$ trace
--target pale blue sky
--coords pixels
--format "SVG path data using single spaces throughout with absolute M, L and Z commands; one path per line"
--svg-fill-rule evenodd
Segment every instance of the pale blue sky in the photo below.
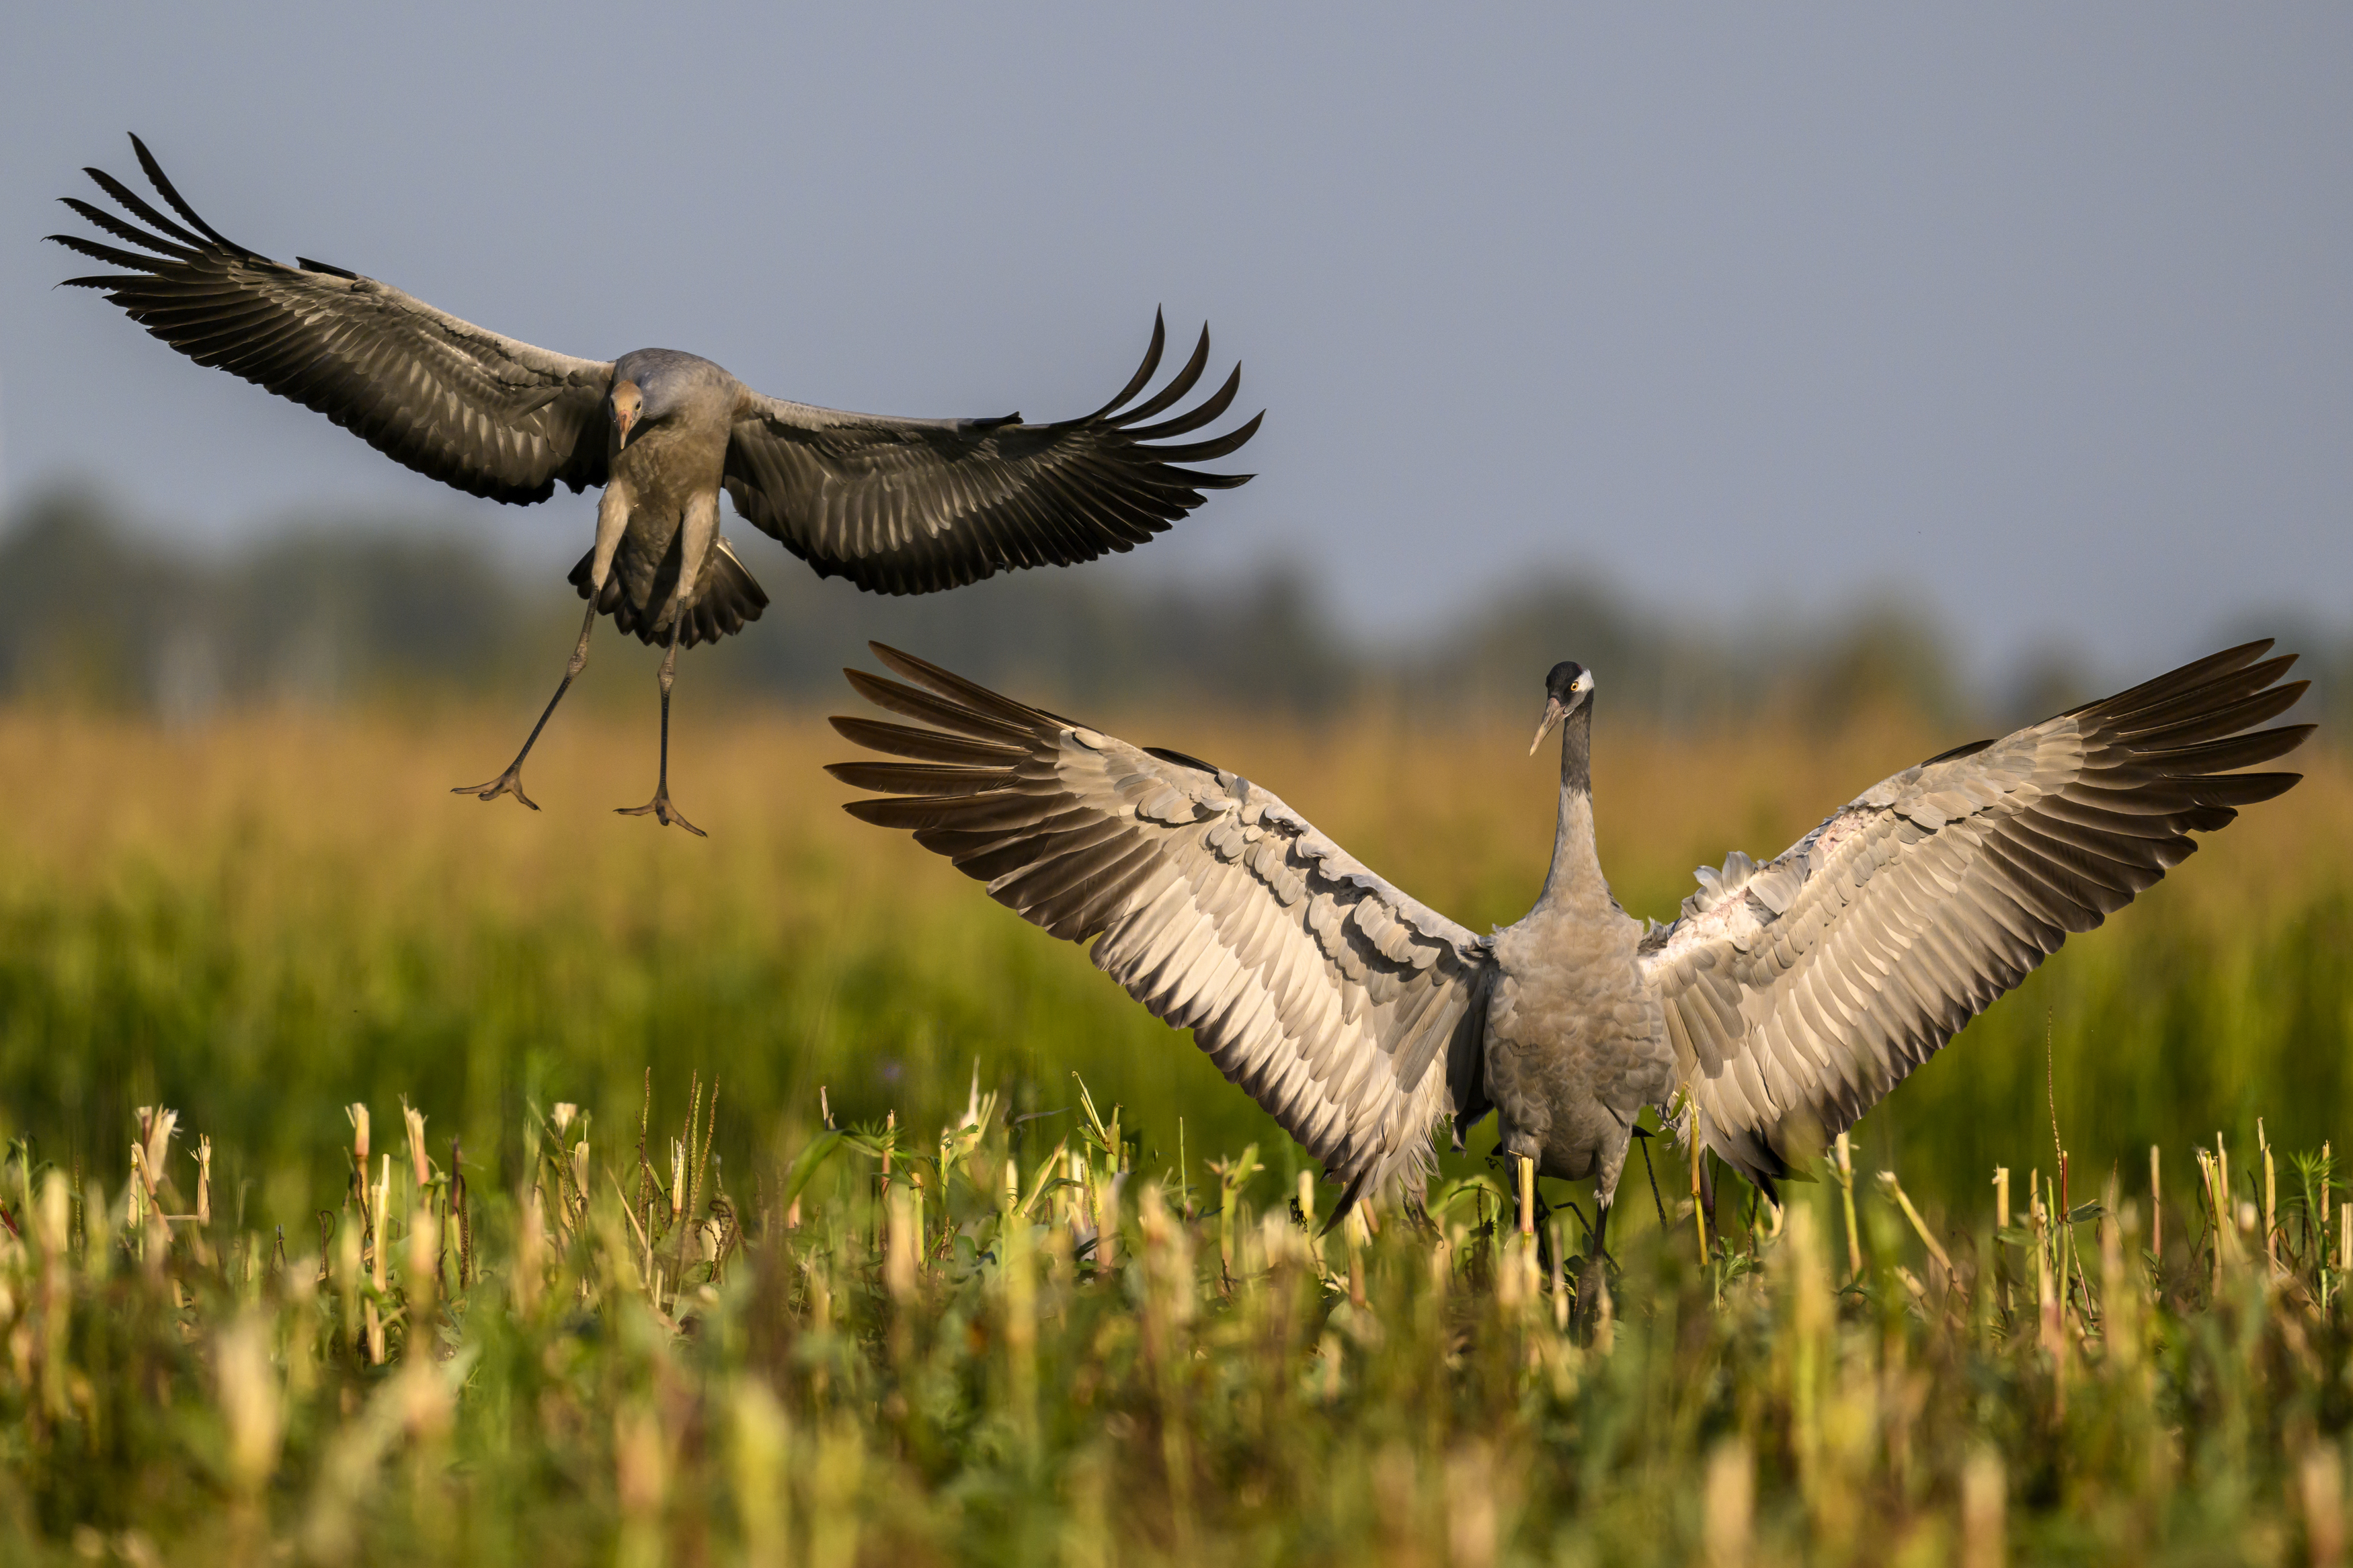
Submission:
M 1692 617 L 1832 614 L 1881 589 L 1932 604 L 1982 665 L 2057 640 L 2117 666 L 2191 651 L 2234 615 L 2280 605 L 2346 622 L 2353 596 L 2353 8 L 2147 6 L 1446 8 L 780 7 L 773 5 L 30 6 L 12 14 L 0 71 L 0 505 L 67 476 L 92 476 L 154 526 L 222 541 L 317 510 L 468 517 L 522 551 L 568 558 L 587 538 L 589 498 L 522 511 L 476 504 L 398 468 L 317 416 L 177 358 L 92 296 L 50 289 L 78 260 L 37 238 L 73 221 L 51 198 L 84 190 L 83 163 L 135 174 L 122 132 L 136 128 L 216 227 L 281 259 L 300 251 L 384 278 L 459 314 L 550 347 L 600 358 L 651 344 L 702 352 L 772 394 L 887 413 L 1063 416 L 1096 405 L 1126 377 L 1159 303 L 1180 335 L 1207 316 L 1268 424 L 1246 455 L 1262 477 L 1106 574 L 1218 574 L 1273 553 L 1311 563 L 1357 627 L 1424 626 L 1529 567 L 1588 568 Z M 746 552 L 770 575 L 793 568 L 754 535 Z

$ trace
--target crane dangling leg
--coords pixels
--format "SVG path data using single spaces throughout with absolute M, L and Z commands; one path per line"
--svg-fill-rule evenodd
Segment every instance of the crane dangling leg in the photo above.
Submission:
M 659 770 L 655 795 L 645 806 L 615 809 L 621 815 L 653 815 L 663 826 L 681 826 L 697 837 L 708 836 L 688 820 L 669 802 L 667 774 L 670 695 L 681 634 L 686 616 L 701 584 L 702 571 L 717 532 L 717 493 L 715 489 L 689 502 L 678 536 L 679 569 L 665 611 L 668 626 L 668 647 L 659 674 L 661 721 Z
M 690 822 L 670 804 L 667 789 L 667 759 L 670 728 L 670 696 L 678 648 L 678 632 L 680 616 L 673 619 L 667 650 L 659 676 L 660 697 L 660 751 L 657 789 L 651 800 L 641 807 L 616 808 L 617 814 L 633 816 L 654 815 L 662 825 L 682 826 L 696 837 L 707 837 L 706 832 Z
M 540 807 L 524 794 L 520 782 L 521 770 L 533 745 L 572 684 L 585 666 L 587 650 L 598 611 L 593 598 L 578 639 L 561 682 L 512 763 L 501 776 L 485 784 L 454 787 L 451 793 L 474 795 L 486 803 L 503 794 L 512 794 L 523 805 L 535 811 Z

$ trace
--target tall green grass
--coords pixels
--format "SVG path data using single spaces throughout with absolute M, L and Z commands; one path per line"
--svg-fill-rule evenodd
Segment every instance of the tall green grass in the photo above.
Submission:
M 0 775 L 18 782 L 0 825 L 0 1123 L 69 1167 L 117 1162 L 133 1107 L 169 1102 L 224 1149 L 224 1183 L 258 1216 L 297 1217 L 342 1167 L 340 1104 L 408 1093 L 435 1107 L 437 1134 L 461 1137 L 470 1174 L 505 1190 L 520 1180 L 533 1107 L 633 1098 L 648 1069 L 667 1109 L 698 1073 L 724 1097 L 721 1158 L 739 1167 L 814 1123 L 820 1085 L 839 1115 L 937 1119 L 962 1103 L 974 1073 L 1028 1111 L 1063 1111 L 1076 1070 L 1141 1131 L 1153 1170 L 1254 1142 L 1266 1153 L 1268 1191 L 1298 1169 L 1290 1142 L 1197 1054 L 1092 971 L 1083 953 L 1025 926 L 939 859 L 844 817 L 819 765 L 848 749 L 813 720 L 770 714 L 716 721 L 686 713 L 677 758 L 681 802 L 714 837 L 696 841 L 607 811 L 646 794 L 652 728 L 589 718 L 559 728 L 532 766 L 541 815 L 448 795 L 513 743 L 507 715 L 260 716 L 188 735 L 22 711 L 0 718 Z M 2352 1123 L 2353 780 L 2325 752 L 2306 784 L 2228 829 L 2142 901 L 2070 946 L 1866 1119 L 1855 1135 L 1871 1162 L 1899 1163 L 1928 1208 L 1976 1205 L 1992 1163 L 2032 1164 L 2057 1117 L 2088 1169 L 2137 1162 L 2148 1144 L 2249 1136 L 2258 1108 L 2298 1145 Z M 1377 712 L 1314 730 L 1255 726 L 1216 715 L 1100 716 L 1127 733 L 1216 758 L 1272 786 L 1384 875 L 1477 928 L 1517 917 L 1540 882 L 1551 825 L 1549 769 L 1524 760 L 1520 724 L 1471 721 L 1437 730 Z M 1669 917 L 1698 860 L 1777 849 L 1862 785 L 1953 739 L 1892 721 L 1803 744 L 1780 732 L 1684 739 L 1612 729 L 1604 717 L 1599 794 L 1605 864 L 1629 908 Z
M 1569 1325 L 1582 1194 L 1562 1191 L 1541 1262 L 1525 1250 L 1483 1145 L 1446 1161 L 1428 1230 L 1398 1215 L 1319 1238 L 1298 1152 L 1180 1037 L 929 854 L 845 818 L 818 765 L 846 750 L 808 718 L 686 719 L 677 790 L 708 842 L 608 814 L 646 794 L 652 734 L 593 716 L 558 730 L 531 780 L 543 815 L 446 795 L 513 743 L 504 715 L 265 715 L 185 735 L 20 710 L 0 722 L 0 1561 L 391 1563 L 1318 1562 L 1427 1563 L 2339 1560 L 2344 1546 L 2348 1229 L 2325 1149 L 2352 1131 L 2353 780 L 2332 756 L 1998 1006 L 1856 1128 L 1851 1159 L 1773 1215 L 1726 1183 L 1705 1263 L 1678 1157 L 1627 1173 L 1610 1308 Z M 1542 878 L 1553 785 L 1515 724 L 1374 714 L 1306 730 L 1187 714 L 1095 717 L 1262 779 L 1393 880 L 1476 927 L 1516 917 Z M 1698 860 L 1778 848 L 1863 784 L 1956 739 L 1889 720 L 1824 740 L 1601 731 L 1603 860 L 1630 909 L 1667 916 Z
M 712 1158 L 712 1100 L 693 1091 L 676 1123 L 561 1103 L 536 1126 L 514 1191 L 468 1179 L 422 1118 L 352 1110 L 343 1182 L 320 1194 L 316 1223 L 275 1231 L 234 1218 L 214 1172 L 237 1151 L 187 1137 L 151 1109 L 127 1161 L 76 1175 L 15 1148 L 0 1174 L 0 1554 L 11 1563 L 1966 1563 L 2055 1560 L 2251 1563 L 2343 1559 L 2351 1210 L 2333 1195 L 2330 1162 L 2260 1146 L 2177 1152 L 2162 1210 L 2135 1184 L 2014 1179 L 1942 1226 L 1926 1226 L 1889 1176 L 1811 1191 L 1708 1244 L 1684 1227 L 1620 1239 L 1614 1279 L 1582 1276 L 1566 1216 L 1530 1235 L 1483 1175 L 1440 1184 L 1426 1225 L 1392 1212 L 1319 1235 L 1311 1207 L 1251 1202 L 1244 1147 L 1188 1188 L 1134 1168 L 1139 1150 L 1093 1101 L 1059 1134 L 976 1092 L 945 1126 L 898 1121 L 816 1132 L 791 1158 L 730 1173 Z

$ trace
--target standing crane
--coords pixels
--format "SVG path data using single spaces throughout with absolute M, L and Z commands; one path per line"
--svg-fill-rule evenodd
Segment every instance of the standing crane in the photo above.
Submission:
M 1574 661 L 1552 668 L 1532 752 L 1561 731 L 1557 821 L 1551 865 L 1535 906 L 1515 924 L 1480 936 L 1375 875 L 1264 787 L 1180 752 L 1137 746 L 1012 700 L 916 658 L 874 644 L 875 656 L 909 683 L 847 671 L 861 696 L 919 724 L 835 718 L 847 740 L 897 759 L 834 764 L 835 777 L 879 795 L 846 805 L 861 821 L 910 831 L 1027 920 L 1091 950 L 1095 965 L 1206 1051 L 1345 1187 L 1334 1221 L 1367 1193 L 1393 1184 L 1418 1203 L 1440 1123 L 1461 1135 L 1492 1110 L 1529 1205 L 1537 1176 L 1594 1183 L 1598 1211 L 1587 1267 L 1596 1268 L 1638 1113 L 1651 1107 L 1770 1197 L 1815 1139 L 1843 1131 L 2072 934 L 2094 929 L 2251 805 L 2282 795 L 2300 774 L 2242 771 L 2294 751 L 2313 725 L 2263 727 L 2306 690 L 2264 640 L 2230 649 L 2006 736 L 1957 748 L 1881 780 L 1767 863 L 1733 853 L 1662 926 L 1632 919 L 1612 899 L 1596 851 L 1590 765 L 1596 678 Z

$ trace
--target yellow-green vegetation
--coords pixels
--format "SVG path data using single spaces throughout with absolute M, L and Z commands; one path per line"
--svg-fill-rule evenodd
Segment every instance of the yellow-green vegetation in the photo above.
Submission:
M 2338 1435 L 2353 1414 L 2337 1279 L 2345 1237 L 2320 1149 L 2353 1127 L 2353 778 L 2335 753 L 2299 755 L 2306 784 L 2248 815 L 2105 929 L 2073 942 L 1855 1130 L 1851 1194 L 1831 1171 L 1776 1217 L 1726 1180 L 1712 1261 L 1701 1267 L 1689 1170 L 1664 1142 L 1620 1194 L 1612 1313 L 1587 1344 L 1563 1330 L 1546 1262 L 1532 1283 L 1482 1142 L 1444 1162 L 1433 1231 L 1389 1210 L 1373 1236 L 1298 1225 L 1302 1157 L 1191 1046 L 929 854 L 845 818 L 818 764 L 849 752 L 813 716 L 682 714 L 677 792 L 708 842 L 608 813 L 645 796 L 651 723 L 569 715 L 532 764 L 541 815 L 446 794 L 512 752 L 515 714 L 278 714 L 181 732 L 20 710 L 0 721 L 0 1131 L 18 1142 L 0 1182 L 0 1559 L 259 1560 L 274 1551 L 352 1561 L 1994 1561 L 1987 1552 L 2265 1561 L 2337 1543 Z M 1553 772 L 1524 758 L 1526 719 L 1370 714 L 1305 729 L 1190 713 L 1089 717 L 1262 779 L 1385 876 L 1476 928 L 1517 916 L 1542 879 Z M 1964 739 L 1891 717 L 1828 738 L 1617 731 L 1604 714 L 1596 778 L 1604 863 L 1630 910 L 1666 917 L 1699 861 L 1773 849 L 1892 768 Z M 370 1156 L 354 1161 L 353 1103 L 376 1109 Z M 1559 1251 L 1583 1246 L 1564 1187 Z M 433 1117 L 411 1142 L 402 1095 Z
M 1026 1112 L 1064 1109 L 1072 1070 L 1127 1110 L 1155 1171 L 1188 1151 L 1265 1150 L 1268 1190 L 1296 1176 L 1289 1142 L 1192 1048 L 1103 980 L 1081 952 L 1026 926 L 933 855 L 847 818 L 820 764 L 852 752 L 818 717 L 685 709 L 680 721 L 679 798 L 709 841 L 610 813 L 647 795 L 651 716 L 565 718 L 532 764 L 539 813 L 447 794 L 512 753 L 521 713 L 254 717 L 191 732 L 0 710 L 0 1132 L 31 1131 L 65 1165 L 112 1163 L 136 1105 L 174 1104 L 222 1147 L 224 1179 L 257 1215 L 299 1220 L 341 1175 L 342 1104 L 413 1096 L 491 1185 L 518 1183 L 531 1105 L 633 1102 L 649 1065 L 665 1104 L 698 1072 L 728 1097 L 718 1152 L 738 1164 L 812 1122 L 820 1085 L 841 1117 L 938 1120 L 962 1106 L 973 1068 Z M 2282 1142 L 2310 1147 L 2353 1124 L 2353 780 L 2340 754 L 2308 747 L 2302 786 L 2251 812 L 2104 929 L 2074 942 L 1867 1119 L 1856 1135 L 1874 1164 L 1901 1160 L 1925 1205 L 1975 1204 L 1990 1168 L 2047 1141 L 2046 1041 L 2064 1132 L 2092 1170 L 2251 1128 L 2264 1110 Z M 1554 770 L 1525 757 L 1527 713 L 1442 724 L 1378 712 L 1310 729 L 1187 713 L 1086 715 L 1134 739 L 1174 745 L 1265 782 L 1385 877 L 1475 929 L 1519 917 L 1541 884 L 1554 815 Z M 1790 732 L 1673 737 L 1622 727 L 1603 710 L 1596 762 L 1602 860 L 1630 910 L 1662 918 L 1728 848 L 1769 854 L 1893 768 L 1968 737 L 1895 719 L 1825 738 Z
M 818 1131 L 793 1159 L 733 1187 L 710 1158 L 714 1098 L 697 1088 L 675 1129 L 555 1105 L 535 1129 L 531 1173 L 514 1194 L 482 1187 L 438 1159 L 427 1120 L 407 1107 L 385 1139 L 355 1105 L 343 1195 L 299 1233 L 239 1226 L 216 1184 L 222 1152 L 152 1108 L 112 1184 L 13 1153 L 0 1257 L 0 1549 L 11 1563 L 1996 1563 L 2053 1556 L 2126 1562 L 2338 1562 L 2345 1545 L 2346 1273 L 2353 1208 L 2332 1199 L 2329 1155 L 2206 1148 L 2179 1163 L 2162 1207 L 2136 1173 L 2085 1202 L 2067 1173 L 1997 1173 L 1997 1191 L 1939 1236 L 1893 1177 L 1851 1171 L 1701 1245 L 1700 1226 L 1641 1232 L 1572 1329 L 1572 1221 L 1522 1234 L 1500 1184 L 1478 1175 L 1441 1184 L 1421 1223 L 1393 1211 L 1320 1234 L 1305 1182 L 1293 1205 L 1250 1201 L 1250 1147 L 1184 1185 L 1134 1168 L 1135 1146 L 1082 1090 L 1077 1124 L 1055 1137 L 979 1091 L 936 1133 L 893 1122 Z

